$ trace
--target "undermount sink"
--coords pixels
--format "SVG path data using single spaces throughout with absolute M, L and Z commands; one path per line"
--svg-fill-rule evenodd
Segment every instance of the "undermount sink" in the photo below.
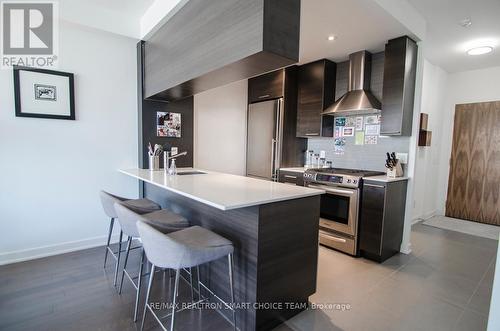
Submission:
M 179 172 L 176 174 L 180 176 L 185 175 L 194 175 L 203 174 L 207 174 L 206 172 L 196 171 L 185 171 L 183 172 Z

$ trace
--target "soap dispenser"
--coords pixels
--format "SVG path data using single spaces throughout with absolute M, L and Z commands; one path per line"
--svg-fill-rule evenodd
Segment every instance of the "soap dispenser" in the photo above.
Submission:
M 170 167 L 168 169 L 168 175 L 177 175 L 177 170 L 175 161 L 177 160 L 173 159 L 171 161 Z

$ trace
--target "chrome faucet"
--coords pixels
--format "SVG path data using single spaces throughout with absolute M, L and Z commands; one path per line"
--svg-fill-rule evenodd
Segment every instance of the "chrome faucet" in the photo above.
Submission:
M 164 154 L 164 168 L 166 172 L 170 166 L 170 162 L 172 159 L 176 159 L 177 157 L 187 155 L 187 151 L 173 155 L 171 155 L 171 152 L 167 151 L 165 151 Z

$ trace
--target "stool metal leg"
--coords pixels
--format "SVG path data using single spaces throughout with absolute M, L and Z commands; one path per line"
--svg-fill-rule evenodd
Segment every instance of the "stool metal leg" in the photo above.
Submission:
M 123 283 L 125 274 L 125 270 L 127 266 L 130 250 L 132 241 L 132 237 L 130 236 L 128 236 L 126 251 L 124 263 L 124 265 L 122 269 L 121 280 L 119 288 L 119 294 L 121 294 L 122 290 Z
M 155 266 L 153 263 L 151 266 L 149 281 L 146 295 L 144 308 L 141 326 L 141 328 L 140 330 L 142 331 L 144 327 L 145 319 L 148 308 L 150 294 L 152 286 L 154 276 L 155 272 Z
M 228 256 L 229 272 L 230 288 L 232 313 L 233 317 L 233 321 L 234 329 L 235 331 L 237 330 L 236 325 L 236 315 L 234 301 L 234 293 L 233 274 L 233 256 L 234 255 L 230 254 Z
M 110 244 L 114 222 L 114 218 L 110 218 L 110 222 L 108 235 L 107 242 L 105 249 L 104 265 L 104 269 L 106 267 L 108 252 Z
M 175 319 L 176 301 L 178 292 L 179 280 L 180 273 L 180 269 L 177 269 L 176 271 L 175 280 L 174 291 L 173 295 L 172 310 L 171 322 L 170 331 L 174 331 Z
M 197 273 L 197 284 L 198 296 L 198 300 L 201 300 L 202 299 L 200 279 L 200 272 L 199 270 L 200 266 L 199 266 L 196 267 Z
M 191 294 L 191 299 L 193 303 L 194 301 L 194 297 L 193 280 L 193 268 L 188 269 L 190 270 L 190 278 Z
M 120 231 L 119 242 L 118 256 L 117 259 L 115 270 L 114 281 L 113 285 L 116 286 L 118 274 L 119 267 L 121 254 L 121 248 L 123 236 L 123 231 Z
M 143 265 L 144 265 L 145 252 L 143 248 L 142 249 L 141 260 L 140 264 L 139 273 L 138 283 L 137 287 L 136 298 L 134 314 L 134 322 L 138 321 L 137 320 L 138 314 L 138 309 L 140 296 L 142 280 Z

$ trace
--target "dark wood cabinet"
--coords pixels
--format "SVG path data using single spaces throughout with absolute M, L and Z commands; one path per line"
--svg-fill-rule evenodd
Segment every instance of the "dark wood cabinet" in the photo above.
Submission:
M 251 103 L 273 99 L 279 98 L 284 96 L 284 70 L 278 70 L 266 74 L 249 79 L 248 84 L 248 97 L 249 103 Z
M 331 116 L 321 116 L 322 111 L 334 102 L 335 95 L 336 73 L 336 64 L 328 60 L 324 59 L 303 65 L 299 68 L 298 83 L 297 127 L 297 136 L 302 137 L 313 137 L 318 136 L 329 137 L 333 137 L 333 124 L 334 118 Z
M 290 171 L 280 170 L 279 173 L 279 182 L 283 183 L 296 185 L 300 186 L 304 186 L 303 173 L 296 172 Z
M 400 251 L 403 233 L 407 184 L 407 180 L 396 181 L 384 183 L 384 182 L 365 180 L 363 184 L 360 214 L 360 226 L 359 230 L 360 242 L 360 252 L 363 257 L 380 262 L 384 261 Z
M 415 86 L 417 58 L 417 43 L 408 37 L 404 36 L 399 38 L 389 40 L 385 48 L 385 57 L 383 87 L 383 92 L 380 134 L 384 135 L 403 136 L 411 136 L 412 132 L 413 113 Z

